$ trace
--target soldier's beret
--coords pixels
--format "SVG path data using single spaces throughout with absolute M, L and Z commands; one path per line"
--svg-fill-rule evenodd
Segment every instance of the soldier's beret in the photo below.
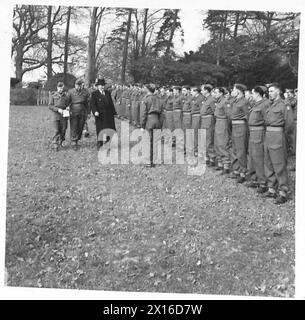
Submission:
M 184 88 L 188 90 L 190 90 L 190 86 L 189 85 L 185 85 L 181 88 Z
M 247 88 L 245 85 L 241 84 L 237 84 L 239 83 L 235 84 L 235 88 L 243 92 L 244 92 L 248 89 Z
M 58 89 L 60 86 L 60 88 L 64 87 L 64 83 L 62 82 L 58 82 L 57 85 Z
M 203 85 L 204 89 L 208 89 L 212 90 L 213 88 L 214 87 L 210 84 L 205 84 Z
M 265 92 L 267 92 L 267 87 L 263 86 L 258 86 Z
M 179 86 L 173 86 L 173 89 L 181 91 L 182 88 Z

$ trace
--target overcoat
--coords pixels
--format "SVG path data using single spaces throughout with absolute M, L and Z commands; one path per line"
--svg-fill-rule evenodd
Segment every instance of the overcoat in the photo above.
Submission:
M 90 105 L 93 116 L 96 111 L 99 112 L 99 116 L 95 116 L 95 120 L 97 137 L 98 137 L 100 131 L 104 129 L 111 129 L 116 130 L 115 125 L 114 116 L 118 113 L 116 113 L 112 99 L 111 94 L 109 91 L 105 90 L 103 95 L 99 90 L 97 90 L 92 93 L 90 101 Z

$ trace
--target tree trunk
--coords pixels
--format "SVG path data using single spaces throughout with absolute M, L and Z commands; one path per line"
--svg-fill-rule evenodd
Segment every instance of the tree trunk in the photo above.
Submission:
M 87 49 L 87 64 L 85 78 L 85 84 L 88 88 L 89 87 L 91 83 L 95 81 L 96 77 L 96 52 L 95 54 L 96 48 L 96 26 L 97 12 L 98 8 L 94 7 L 92 11 L 91 19 Z
M 127 63 L 128 47 L 129 38 L 131 23 L 132 9 L 129 9 L 128 16 L 127 26 L 126 31 L 124 42 L 123 53 L 122 67 L 121 72 L 121 82 L 124 83 L 125 81 L 126 67 Z
M 64 76 L 64 83 L 66 83 L 67 79 L 68 67 L 68 63 L 69 45 L 69 31 L 70 27 L 71 11 L 71 7 L 68 7 L 67 18 L 66 28 L 65 33 L 65 40 L 64 57 L 64 68 L 63 72 Z
M 22 47 L 17 46 L 16 49 L 15 66 L 15 74 L 16 78 L 22 80 L 23 74 L 23 52 Z
M 179 9 L 175 9 L 177 10 L 174 10 L 174 13 L 173 22 L 170 34 L 167 45 L 165 53 L 165 55 L 167 55 L 171 52 L 170 51 L 172 44 L 173 39 L 176 28 L 176 24 L 178 16 Z
M 47 80 L 51 80 L 50 79 L 52 76 L 52 44 L 53 28 L 53 24 L 51 20 L 52 14 L 52 6 L 48 6 L 48 13 L 47 17 L 48 21 L 48 33 L 47 52 Z
M 236 12 L 236 18 L 235 22 L 234 31 L 233 37 L 236 38 L 238 34 L 239 19 L 240 13 L 238 12 Z
M 142 57 L 145 56 L 146 46 L 145 42 L 146 42 L 147 29 L 147 25 L 148 11 L 150 9 L 145 9 L 144 13 L 143 28 L 142 44 L 141 47 L 141 55 Z

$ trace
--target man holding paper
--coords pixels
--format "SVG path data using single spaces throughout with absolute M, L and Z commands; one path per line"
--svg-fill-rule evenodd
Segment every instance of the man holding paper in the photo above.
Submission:
M 49 102 L 49 108 L 52 112 L 53 116 L 53 122 L 55 131 L 55 135 L 53 136 L 52 143 L 55 151 L 59 150 L 65 140 L 65 136 L 67 127 L 67 120 L 69 116 L 68 100 L 66 92 L 64 92 L 64 82 L 58 82 L 57 87 L 57 91 L 53 93 Z

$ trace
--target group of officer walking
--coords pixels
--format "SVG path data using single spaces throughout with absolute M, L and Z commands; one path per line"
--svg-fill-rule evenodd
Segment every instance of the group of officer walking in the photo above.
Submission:
M 198 141 L 198 129 L 205 129 L 205 160 L 207 165 L 241 183 L 247 182 L 247 187 L 256 188 L 257 192 L 267 197 L 275 198 L 275 204 L 286 203 L 289 190 L 287 165 L 288 149 L 295 152 L 296 130 L 297 90 L 286 90 L 284 97 L 278 84 L 274 83 L 266 86 L 256 86 L 250 92 L 244 84 L 235 84 L 231 92 L 222 87 L 213 88 L 209 83 L 200 87 L 180 86 L 156 88 L 153 84 L 143 85 L 117 85 L 105 87 L 105 79 L 99 79 L 93 87 L 88 90 L 84 88 L 82 80 L 77 80 L 74 88 L 65 93 L 63 89 L 63 83 L 58 83 L 57 92 L 53 93 L 49 106 L 53 112 L 56 133 L 53 139 L 56 150 L 60 147 L 65 139 L 65 133 L 67 126 L 67 119 L 64 115 L 64 110 L 69 109 L 71 137 L 71 145 L 76 151 L 88 115 L 92 112 L 95 119 L 98 149 L 105 142 L 98 136 L 102 129 L 110 129 L 115 130 L 114 116 L 127 120 L 135 126 L 148 130 L 151 139 L 150 166 L 154 166 L 153 159 L 153 135 L 154 129 L 168 129 L 172 132 L 176 129 L 182 129 L 185 133 L 187 129 L 193 129 L 191 145 L 193 156 L 200 156 L 200 141 Z M 173 147 L 179 144 L 173 135 Z M 108 135 L 106 142 L 110 139 Z

